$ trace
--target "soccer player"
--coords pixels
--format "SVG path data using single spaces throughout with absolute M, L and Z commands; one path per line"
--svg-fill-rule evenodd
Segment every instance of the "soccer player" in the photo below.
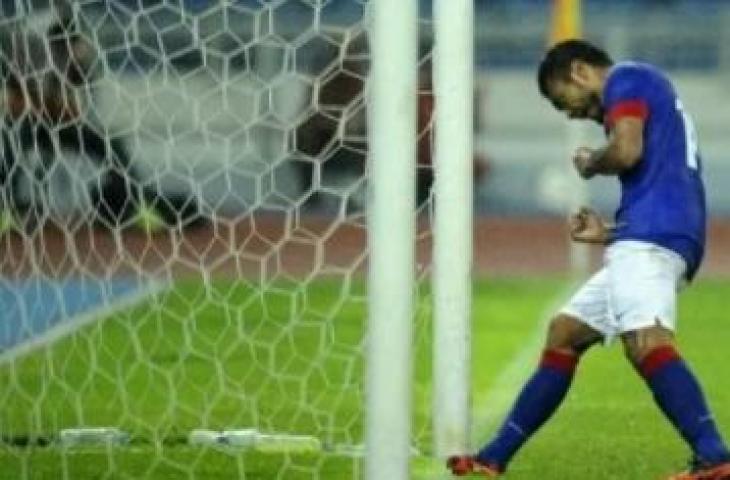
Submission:
M 162 192 L 149 181 L 145 186 L 138 168 L 132 163 L 122 138 L 109 136 L 88 105 L 93 104 L 92 92 L 98 72 L 97 51 L 75 20 L 69 2 L 53 2 L 57 16 L 43 36 L 23 26 L 21 22 L 8 32 L 0 32 L 0 86 L 4 87 L 6 111 L 0 122 L 0 207 L 9 206 L 18 213 L 25 228 L 35 228 L 42 206 L 32 205 L 34 198 L 17 198 L 19 180 L 28 174 L 29 165 L 23 165 L 29 154 L 38 154 L 42 159 L 45 169 L 49 171 L 57 156 L 64 150 L 86 157 L 94 163 L 98 174 L 89 186 L 91 203 L 101 224 L 111 227 L 121 227 L 142 211 L 157 224 L 195 226 L 204 222 L 196 201 L 188 193 L 170 194 Z M 48 172 L 33 171 L 35 183 L 41 183 Z
M 700 158 L 693 124 L 666 75 L 651 65 L 631 62 L 614 63 L 604 51 L 582 40 L 567 40 L 549 50 L 539 68 L 538 80 L 540 92 L 571 119 L 591 119 L 603 125 L 608 142 L 600 149 L 579 148 L 572 159 L 579 175 L 586 180 L 598 175 L 616 175 L 621 183 L 621 199 L 613 227 L 605 223 L 594 211 L 583 207 L 569 222 L 573 241 L 606 244 L 603 267 L 579 290 L 551 322 L 544 352 L 537 370 L 524 387 L 500 430 L 476 455 L 451 457 L 447 463 L 454 475 L 479 474 L 491 478 L 502 474 L 517 451 L 559 407 L 569 388 L 580 358 L 592 345 L 620 337 L 627 356 L 646 383 L 660 409 L 691 448 L 693 455 L 689 471 L 672 476 L 672 480 L 730 480 L 730 455 L 695 377 L 678 351 L 673 337 L 676 324 L 676 291 L 695 275 L 704 254 L 706 219 Z
M 88 98 L 94 80 L 96 52 L 93 47 L 80 32 L 70 12 L 59 11 L 59 16 L 49 27 L 44 37 L 20 25 L 0 38 L 0 58 L 2 62 L 2 77 L 8 109 L 2 122 L 2 159 L 0 170 L 3 192 L 13 207 L 25 216 L 31 211 L 30 199 L 18 200 L 15 196 L 19 177 L 24 175 L 23 170 L 31 168 L 25 161 L 28 154 L 38 154 L 48 170 L 61 150 L 84 154 L 103 170 L 103 175 L 91 188 L 91 200 L 100 217 L 112 224 L 119 223 L 133 214 L 140 195 L 134 181 L 135 177 L 128 155 L 121 140 L 117 138 L 106 138 L 84 118 L 84 100 Z M 36 171 L 33 175 L 43 178 L 47 173 Z M 32 223 L 36 220 L 30 215 L 25 220 Z

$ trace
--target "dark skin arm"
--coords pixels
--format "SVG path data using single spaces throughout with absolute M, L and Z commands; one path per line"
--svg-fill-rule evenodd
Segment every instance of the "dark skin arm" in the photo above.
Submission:
M 643 152 L 643 134 L 644 120 L 636 117 L 624 117 L 617 120 L 612 129 L 607 143 L 604 147 L 597 149 L 591 149 L 584 147 L 578 148 L 573 159 L 575 167 L 581 177 L 585 179 L 589 179 L 596 175 L 618 175 L 633 168 L 641 159 Z
M 641 159 L 643 151 L 643 134 L 644 120 L 636 117 L 622 117 L 614 124 L 607 143 L 604 147 L 594 150 L 584 147 L 578 149 L 573 159 L 575 167 L 581 177 L 585 179 L 589 179 L 596 175 L 618 175 L 635 167 Z M 583 206 L 578 212 L 571 216 L 569 221 L 571 238 L 577 242 L 599 244 L 606 244 L 610 239 L 615 227 L 605 223 L 595 211 Z
M 571 239 L 576 242 L 581 243 L 604 245 L 608 243 L 613 233 L 615 227 L 603 221 L 596 211 L 587 207 L 581 207 L 577 212 L 570 216 L 569 221 L 569 226 Z

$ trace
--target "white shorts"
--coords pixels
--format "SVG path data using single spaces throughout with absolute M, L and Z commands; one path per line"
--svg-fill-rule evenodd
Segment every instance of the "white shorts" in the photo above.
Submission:
M 676 312 L 677 294 L 685 284 L 686 261 L 675 252 L 651 243 L 636 241 L 618 241 L 607 248 L 604 257 L 604 266 L 586 282 L 560 311 L 565 314 L 575 317 L 597 331 L 603 334 L 607 343 L 611 342 L 615 337 L 623 333 L 653 326 L 658 324 L 674 332 L 676 325 Z

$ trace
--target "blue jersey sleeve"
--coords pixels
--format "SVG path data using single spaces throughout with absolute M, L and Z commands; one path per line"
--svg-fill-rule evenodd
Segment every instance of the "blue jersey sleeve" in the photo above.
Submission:
M 623 117 L 636 117 L 645 120 L 649 116 L 650 94 L 649 90 L 650 80 L 646 71 L 625 62 L 616 66 L 611 70 L 603 92 L 603 105 L 605 112 L 604 124 L 609 131 L 616 122 Z

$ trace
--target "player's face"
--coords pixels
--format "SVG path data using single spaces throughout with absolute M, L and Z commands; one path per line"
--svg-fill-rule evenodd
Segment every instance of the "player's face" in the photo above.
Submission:
M 590 119 L 602 124 L 603 119 L 603 112 L 600 96 L 589 88 L 572 79 L 556 79 L 551 82 L 549 90 L 549 97 L 552 103 L 557 110 L 565 113 L 571 119 Z

